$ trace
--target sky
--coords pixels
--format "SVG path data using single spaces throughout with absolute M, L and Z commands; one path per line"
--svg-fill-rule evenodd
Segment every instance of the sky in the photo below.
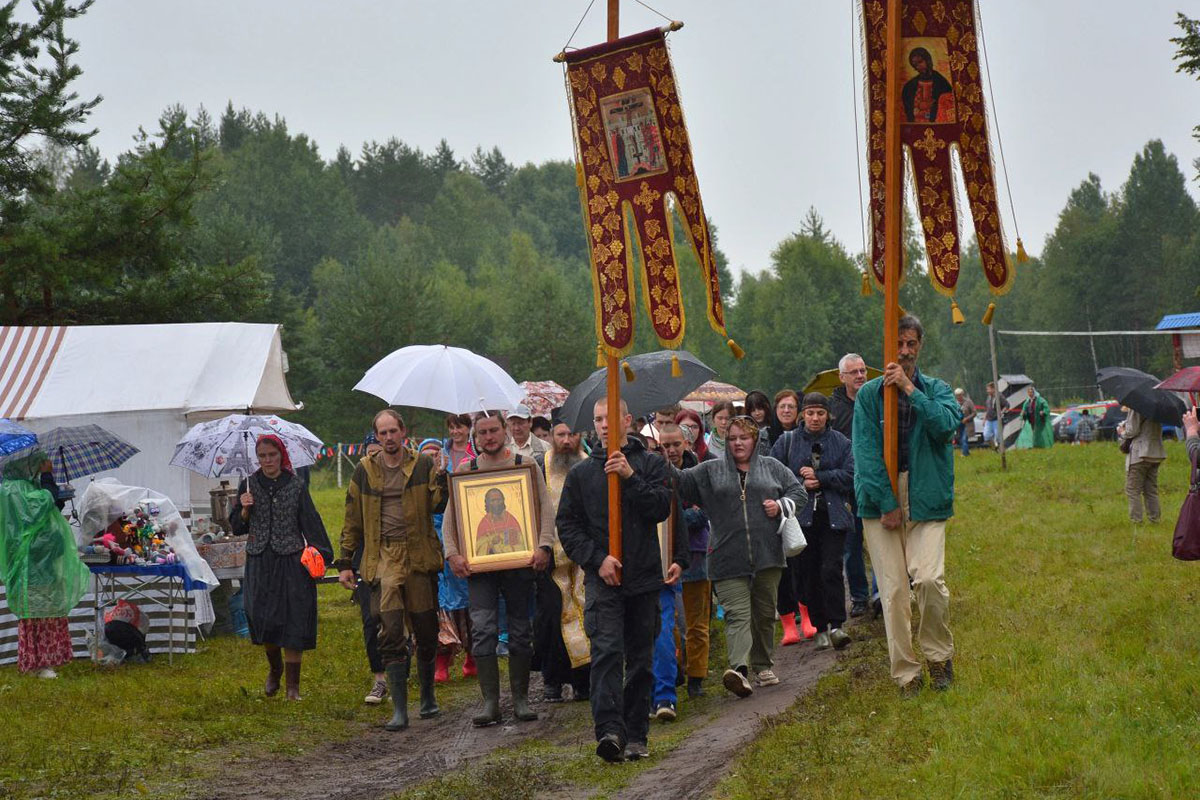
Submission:
M 91 121 L 100 130 L 94 142 L 109 159 L 130 147 L 140 125 L 152 130 L 162 110 L 175 102 L 219 116 L 226 103 L 284 117 L 291 131 L 306 133 L 330 159 L 343 144 L 356 154 L 363 142 L 395 137 L 429 152 L 444 137 L 460 157 L 496 145 L 514 164 L 572 158 L 571 132 L 561 65 L 551 63 L 587 7 L 587 0 L 101 0 L 67 31 L 80 42 L 80 96 L 104 95 Z M 811 206 L 851 253 L 862 249 L 858 154 L 862 152 L 860 47 L 852 0 L 758 0 L 655 0 L 660 11 L 686 24 L 669 38 L 705 205 L 734 271 L 766 269 L 776 244 L 796 230 Z M 1071 190 L 1094 171 L 1111 192 L 1124 182 L 1135 154 L 1153 137 L 1178 157 L 1193 194 L 1200 146 L 1191 133 L 1200 120 L 1200 80 L 1175 72 L 1170 41 L 1180 0 L 982 0 L 981 12 L 995 104 L 990 113 L 1001 134 L 1020 233 L 1030 254 L 1039 254 Z M 627 35 L 665 22 L 634 0 L 622 0 L 621 32 Z M 605 37 L 605 1 L 598 0 L 572 41 L 573 47 L 595 44 Z M 1015 239 L 1012 213 L 1002 213 L 1010 246 Z

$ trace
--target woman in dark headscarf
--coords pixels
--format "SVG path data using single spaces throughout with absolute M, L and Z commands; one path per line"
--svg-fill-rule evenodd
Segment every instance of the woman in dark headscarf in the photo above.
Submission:
M 280 679 L 286 672 L 286 695 L 289 700 L 300 700 L 299 688 L 302 651 L 315 649 L 317 637 L 317 607 L 316 582 L 300 559 L 306 545 L 314 545 L 328 564 L 333 560 L 332 548 L 322 521 L 303 481 L 296 477 L 285 446 L 280 437 L 270 434 L 258 438 L 255 449 L 260 468 L 239 485 L 238 497 L 230 517 L 235 534 L 249 534 L 244 582 L 245 606 L 253 644 L 263 644 L 270 667 L 263 693 L 272 697 L 280 689 Z
M 4 583 L 10 612 L 18 618 L 18 668 L 23 673 L 35 672 L 42 678 L 58 677 L 53 668 L 70 661 L 73 656 L 67 616 L 87 589 L 90 573 L 79 557 L 73 533 L 58 509 L 53 494 L 40 486 L 40 474 L 46 459 L 45 453 L 39 451 L 4 465 L 4 481 L 0 486 L 0 578 Z

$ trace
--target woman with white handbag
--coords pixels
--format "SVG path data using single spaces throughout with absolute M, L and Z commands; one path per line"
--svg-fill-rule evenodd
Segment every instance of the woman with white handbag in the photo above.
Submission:
M 775 634 L 776 592 L 785 561 L 780 529 L 782 502 L 787 499 L 799 509 L 807 502 L 807 494 L 793 472 L 774 459 L 757 453 L 758 427 L 749 416 L 739 416 L 730 421 L 723 457 L 677 472 L 680 498 L 703 508 L 710 518 L 709 576 L 725 614 L 729 667 L 723 675 L 723 686 L 740 698 L 752 694 L 751 671 L 760 687 L 780 683 L 771 668 Z

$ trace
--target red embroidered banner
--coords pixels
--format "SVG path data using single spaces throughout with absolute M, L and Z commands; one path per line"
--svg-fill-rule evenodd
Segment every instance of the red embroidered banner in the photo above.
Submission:
M 951 166 L 951 150 L 958 154 L 985 275 L 993 294 L 1003 294 L 1010 288 L 1014 273 L 1002 237 L 981 80 L 974 0 L 903 0 L 902 36 L 903 77 L 901 142 L 908 150 L 914 187 L 929 260 L 930 277 L 937 291 L 953 296 L 960 268 L 960 245 Z M 884 155 L 884 105 L 887 64 L 886 51 L 887 6 L 883 0 L 864 0 L 862 7 L 866 43 L 872 250 L 872 266 L 877 282 L 883 283 Z
M 645 266 L 642 282 L 646 304 L 655 333 L 664 347 L 677 347 L 684 335 L 685 320 L 668 206 L 671 197 L 696 254 L 706 283 L 708 317 L 714 329 L 725 337 L 725 321 L 718 276 L 675 79 L 663 32 L 657 29 L 566 54 L 568 91 L 571 98 L 581 196 L 593 270 L 598 341 L 610 355 L 622 356 L 630 350 L 633 342 L 633 249 L 639 249 Z M 627 240 L 625 218 L 633 215 L 634 243 Z

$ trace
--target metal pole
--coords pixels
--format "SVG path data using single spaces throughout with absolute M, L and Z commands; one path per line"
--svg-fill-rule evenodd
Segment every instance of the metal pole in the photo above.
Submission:
M 902 255 L 903 187 L 900 108 L 901 104 L 901 64 L 900 59 L 902 16 L 902 0 L 888 0 L 887 10 L 886 87 L 884 183 L 885 187 L 884 246 L 884 314 L 883 349 L 885 365 L 898 362 L 899 287 Z M 884 459 L 895 496 L 899 497 L 898 478 L 898 388 L 893 385 L 884 387 Z
M 623 421 L 620 412 L 619 367 L 617 358 L 609 353 L 606 359 L 607 421 L 607 449 L 610 454 L 620 449 L 625 435 Z M 609 554 L 620 561 L 622 557 L 621 494 L 620 477 L 615 473 L 609 473 L 608 478 L 608 494 Z M 619 12 L 620 0 L 607 0 L 607 40 L 611 42 L 619 38 Z
M 995 390 L 991 401 L 994 405 L 997 417 L 997 442 L 1003 471 L 1007 469 L 1005 446 L 1004 424 L 1003 413 L 1000 401 L 1000 391 L 994 329 L 994 325 L 989 323 L 988 327 L 992 374 L 992 381 Z
M 335 457 L 336 465 L 337 487 L 341 489 L 343 485 L 342 468 L 342 455 L 341 451 L 342 443 L 338 441 L 337 445 L 337 449 Z
M 1093 363 L 1093 375 L 1097 375 L 1099 371 L 1098 362 L 1094 345 L 1094 337 L 1089 335 L 1088 339 Z M 1104 400 L 1104 393 L 1098 384 L 1096 384 L 1097 394 L 1097 398 L 1100 402 Z M 1092 326 L 1089 313 L 1088 325 L 1090 334 Z

